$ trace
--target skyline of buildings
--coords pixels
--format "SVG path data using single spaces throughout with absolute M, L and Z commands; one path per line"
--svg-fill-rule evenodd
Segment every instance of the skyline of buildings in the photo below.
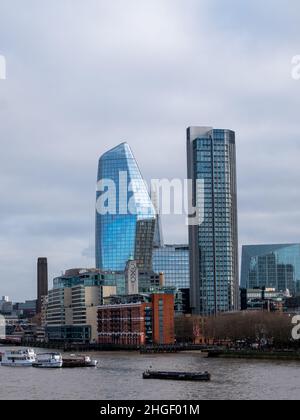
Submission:
M 289 290 L 293 296 L 300 292 L 300 246 L 296 244 L 255 246 L 243 246 L 241 270 L 239 272 L 238 251 L 237 203 L 235 131 L 214 129 L 211 127 L 188 127 L 187 132 L 187 166 L 189 179 L 193 180 L 192 204 L 198 211 L 203 213 L 203 221 L 196 226 L 189 226 L 189 244 L 164 244 L 163 231 L 158 200 L 159 191 L 149 191 L 129 145 L 124 142 L 104 153 L 99 159 L 98 176 L 97 205 L 99 198 L 107 212 L 102 213 L 97 210 L 95 230 L 96 242 L 96 271 L 101 272 L 102 280 L 108 276 L 110 285 L 115 285 L 117 294 L 126 294 L 125 283 L 125 273 L 129 260 L 136 264 L 138 272 L 139 293 L 147 293 L 151 288 L 160 286 L 160 273 L 164 273 L 165 287 L 173 287 L 183 294 L 186 308 L 188 302 L 193 313 L 200 315 L 212 315 L 217 313 L 239 310 L 239 288 L 272 287 L 279 291 Z M 48 273 L 47 258 L 38 258 L 37 313 L 41 312 L 44 297 L 48 295 Z M 115 213 L 111 212 L 109 191 L 109 185 L 100 184 L 104 180 L 113 181 L 116 187 Z M 53 290 L 59 288 L 58 282 L 67 281 L 65 277 L 72 276 L 72 270 L 68 270 L 64 276 L 53 279 Z M 246 273 L 245 264 L 251 265 Z M 202 180 L 203 184 L 197 184 L 197 180 Z M 71 281 L 73 287 L 77 285 Z
M 299 306 L 298 297 L 300 293 L 300 245 L 294 244 L 283 245 L 243 246 L 240 285 L 239 278 L 235 131 L 191 126 L 187 131 L 187 169 L 192 188 L 188 190 L 189 202 L 196 214 L 189 214 L 187 228 L 189 235 L 189 244 L 165 244 L 159 202 L 161 190 L 149 190 L 128 143 L 122 143 L 103 154 L 99 159 L 97 181 L 95 233 L 95 268 L 74 268 L 53 279 L 53 286 L 48 292 L 48 260 L 41 257 L 37 259 L 37 299 L 14 306 L 6 296 L 0 303 L 0 310 L 7 316 L 9 337 L 14 340 L 29 337 L 49 343 L 73 343 L 124 346 L 162 345 L 175 343 L 175 320 L 193 315 L 205 317 L 228 312 L 263 310 L 270 312 L 293 310 Z
M 196 208 L 203 219 L 199 224 L 189 226 L 190 263 L 191 281 L 191 306 L 194 313 L 201 315 L 208 315 L 237 310 L 239 305 L 238 256 L 237 194 L 236 163 L 235 132 L 228 130 L 217 130 L 210 127 L 189 127 L 187 131 L 187 153 L 188 179 L 193 180 L 192 205 Z M 199 185 L 198 180 L 202 181 Z
M 235 133 L 229 130 L 215 130 L 210 127 L 190 127 L 187 131 L 187 163 L 188 177 L 193 183 L 192 204 L 203 217 L 203 221 L 195 226 L 189 226 L 189 272 L 190 280 L 183 285 L 190 289 L 190 301 L 193 314 L 207 315 L 236 310 L 239 306 L 239 274 L 238 251 L 237 200 Z M 151 198 L 129 145 L 124 142 L 104 154 L 99 161 L 97 181 L 101 184 L 97 193 L 97 199 L 106 204 L 107 214 L 97 207 L 96 224 L 96 267 L 104 269 L 124 269 L 126 262 L 131 258 L 136 260 L 139 269 L 145 270 L 168 271 L 174 276 L 175 269 L 171 270 L 174 260 L 169 248 L 163 248 L 162 232 L 157 201 L 157 191 Z M 110 213 L 112 209 L 109 205 L 109 182 L 105 189 L 102 183 L 108 179 L 115 185 L 114 198 L 115 214 Z M 128 210 L 128 186 L 132 183 L 139 187 L 131 189 L 136 209 L 136 216 Z M 126 200 L 125 209 L 120 197 L 125 192 Z M 167 272 L 167 281 L 177 284 L 175 278 L 171 279 Z M 202 191 L 199 191 L 198 180 L 203 181 Z M 182 268 L 178 260 L 177 272 Z M 183 276 L 188 272 L 185 266 Z M 187 261 L 183 259 L 181 265 Z

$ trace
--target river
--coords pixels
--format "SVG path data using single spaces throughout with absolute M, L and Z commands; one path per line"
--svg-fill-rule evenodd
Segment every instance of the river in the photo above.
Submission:
M 99 368 L 47 370 L 31 368 L 14 368 L 0 367 L 0 400 L 13 400 L 17 399 L 28 400 L 58 400 L 62 399 L 89 400 L 165 400 L 192 400 L 196 399 L 201 400 L 258 400 L 262 399 L 277 400 L 287 400 L 300 399 L 300 362 L 286 362 L 215 359 L 207 359 L 197 353 L 186 353 L 162 355 L 141 355 L 137 353 L 105 353 L 92 354 L 99 362 Z M 203 383 L 143 380 L 142 373 L 149 368 L 161 370 L 210 371 L 213 380 L 209 383 Z

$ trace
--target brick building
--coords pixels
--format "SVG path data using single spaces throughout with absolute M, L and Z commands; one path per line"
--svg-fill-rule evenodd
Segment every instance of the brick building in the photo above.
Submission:
M 174 344 L 175 339 L 174 326 L 174 295 L 168 294 L 154 294 L 150 295 L 135 295 L 111 298 L 109 304 L 98 307 L 98 344 L 132 345 L 137 347 L 149 344 Z

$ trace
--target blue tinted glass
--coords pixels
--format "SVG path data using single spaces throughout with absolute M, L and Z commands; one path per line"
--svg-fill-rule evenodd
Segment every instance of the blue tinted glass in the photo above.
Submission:
M 274 289 L 279 292 L 284 292 L 288 290 L 292 295 L 296 295 L 300 293 L 300 244 L 285 244 L 281 245 L 269 245 L 243 246 L 242 262 L 241 283 L 241 287 L 250 289 L 258 287 L 260 288 L 264 287 Z
M 151 201 L 144 181 L 132 152 L 128 144 L 124 143 L 106 153 L 99 159 L 98 180 L 107 179 L 113 181 L 116 187 L 116 214 L 100 215 L 97 211 L 96 218 L 96 267 L 103 270 L 113 270 L 120 271 L 124 270 L 127 262 L 131 258 L 136 258 L 144 262 L 152 259 L 152 255 L 141 255 L 151 252 L 152 248 L 154 232 L 151 231 L 151 227 L 141 224 L 144 221 L 155 221 L 155 210 Z M 143 243 L 142 251 L 138 235 L 138 225 L 142 229 L 148 229 L 147 234 L 142 235 L 149 243 Z M 97 201 L 102 193 L 97 192 Z M 130 210 L 124 215 L 124 202 L 125 204 L 125 214 L 126 210 Z
M 153 254 L 153 270 L 158 273 L 163 272 L 165 276 L 165 286 L 173 286 L 180 289 L 186 289 L 190 288 L 190 281 L 189 258 L 189 249 L 187 245 L 170 246 L 168 245 L 161 248 L 154 249 Z

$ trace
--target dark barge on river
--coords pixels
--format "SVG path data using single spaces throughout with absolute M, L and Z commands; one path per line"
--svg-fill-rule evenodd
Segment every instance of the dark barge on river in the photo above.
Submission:
M 211 375 L 207 372 L 189 373 L 191 372 L 171 372 L 153 371 L 149 371 L 149 370 L 143 373 L 143 379 L 151 379 L 166 380 L 187 381 L 200 381 L 207 382 L 211 380 Z

